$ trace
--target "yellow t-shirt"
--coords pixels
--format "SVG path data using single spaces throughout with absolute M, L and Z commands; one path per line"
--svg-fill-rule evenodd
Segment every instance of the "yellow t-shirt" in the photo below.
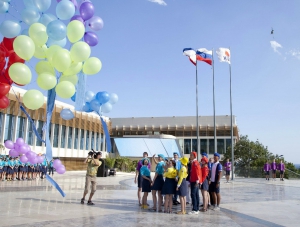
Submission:
M 88 162 L 87 171 L 87 175 L 92 176 L 96 176 L 97 174 L 97 172 L 100 165 L 101 167 L 102 162 L 96 159 L 93 161 L 93 159 L 88 159 L 87 164 Z M 94 164 L 94 161 L 95 161 L 96 164 Z
M 177 170 L 173 167 L 170 168 L 169 167 L 165 173 L 164 172 L 164 177 L 173 179 L 177 177 Z

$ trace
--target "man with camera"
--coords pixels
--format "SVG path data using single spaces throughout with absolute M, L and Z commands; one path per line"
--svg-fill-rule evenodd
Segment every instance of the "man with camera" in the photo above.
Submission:
M 101 157 L 102 153 L 100 152 L 96 152 L 92 150 L 88 153 L 88 157 L 85 159 L 84 163 L 86 163 L 88 164 L 87 169 L 85 187 L 83 197 L 81 200 L 81 204 L 84 204 L 85 198 L 85 197 L 88 193 L 90 186 L 91 184 L 91 192 L 88 200 L 87 205 L 94 205 L 94 204 L 91 200 L 96 190 L 97 183 L 96 178 L 97 172 L 100 165 L 101 167 L 102 162 L 99 160 Z

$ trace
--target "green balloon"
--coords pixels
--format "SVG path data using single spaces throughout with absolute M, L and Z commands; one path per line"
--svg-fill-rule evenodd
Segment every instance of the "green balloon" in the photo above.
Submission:
M 69 76 L 61 76 L 59 81 L 61 82 L 62 81 L 68 81 L 75 85 L 78 83 L 78 79 L 77 75 L 73 75 Z
M 70 22 L 67 27 L 67 36 L 70 42 L 73 43 L 74 43 L 80 40 L 83 36 L 85 32 L 85 28 L 82 22 L 81 22 L 77 20 L 74 20 Z
M 57 80 L 55 76 L 49 73 L 45 72 L 45 73 L 40 74 L 37 79 L 37 83 L 40 88 L 45 90 L 49 90 L 55 87 L 57 83 Z
M 59 49 L 53 56 L 52 61 L 52 65 L 55 67 L 57 71 L 62 72 L 68 69 L 71 65 L 71 59 L 69 51 L 65 49 Z
M 71 64 L 71 65 L 68 69 L 63 72 L 64 77 L 65 76 L 69 76 L 77 74 L 82 70 L 82 64 L 83 66 L 82 62 L 78 62 L 80 63 L 75 63 Z
M 35 67 L 35 70 L 38 75 L 42 73 L 47 72 L 53 75 L 55 75 L 55 70 L 53 66 L 51 66 L 51 64 L 47 61 L 41 61 L 37 63 Z
M 43 106 L 44 102 L 44 97 L 43 95 L 40 91 L 36 90 L 33 89 L 26 92 L 23 97 L 23 102 L 25 106 L 29 109 L 34 110 L 38 109 Z
M 81 41 L 74 44 L 73 45 L 70 50 L 70 52 L 71 58 L 74 63 L 78 62 L 82 62 L 87 60 L 89 57 L 91 53 L 91 49 L 89 45 L 85 42 L 84 42 Z
M 60 98 L 65 98 L 67 99 L 72 97 L 75 93 L 75 87 L 71 82 L 67 81 L 62 81 L 60 82 L 59 82 L 55 89 L 58 96 L 62 97 Z
M 20 35 L 16 37 L 13 43 L 13 47 L 16 54 L 21 58 L 27 61 L 31 59 L 33 57 L 35 50 L 35 45 L 32 39 L 29 37 L 25 35 Z
M 30 37 L 36 45 L 40 46 L 44 45 L 47 41 L 48 40 L 48 36 L 46 32 L 46 26 L 40 23 L 34 23 L 29 27 L 29 31 L 28 32 Z
M 97 73 L 101 70 L 102 66 L 102 65 L 101 61 L 97 58 L 96 57 L 92 57 L 90 58 L 86 61 L 85 62 L 83 66 L 83 72 L 88 75 L 93 75 Z
M 22 63 L 15 63 L 11 65 L 8 72 L 10 77 L 14 82 L 18 84 L 25 85 L 29 83 L 30 83 L 32 76 L 31 71 L 28 66 Z

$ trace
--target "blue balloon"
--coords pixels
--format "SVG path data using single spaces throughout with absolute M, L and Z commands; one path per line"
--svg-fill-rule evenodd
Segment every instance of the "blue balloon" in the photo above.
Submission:
M 59 19 L 64 20 L 68 20 L 74 16 L 75 12 L 75 8 L 74 4 L 71 1 L 67 0 L 63 0 L 59 2 L 56 7 L 56 14 Z
M 7 13 L 9 8 L 9 4 L 7 2 L 1 1 L 0 2 L 0 13 Z
M 99 92 L 96 94 L 96 98 L 101 105 L 104 104 L 109 101 L 110 98 L 109 94 L 105 91 L 101 92 Z
M 53 45 L 57 45 L 62 47 L 64 48 L 67 42 L 67 39 L 65 38 L 61 40 L 57 41 L 58 40 L 54 40 L 50 38 L 48 38 L 47 45 L 49 47 Z
M 23 2 L 26 8 L 32 7 L 36 7 L 35 6 L 33 2 L 33 0 L 23 0 Z
M 85 102 L 90 102 L 94 99 L 95 95 L 94 92 L 90 91 L 86 91 L 85 96 Z
M 40 15 L 38 10 L 34 7 L 28 7 L 30 8 L 25 8 L 22 12 L 21 17 L 22 15 L 22 19 L 26 24 L 30 25 L 36 22 L 40 19 Z
M 6 20 L 2 22 L 0 26 L 0 31 L 3 36 L 7 38 L 13 38 L 19 35 L 21 31 L 21 27 L 19 23 L 15 21 L 7 20 Z
M 76 91 L 75 93 L 71 98 L 71 99 L 74 103 L 76 100 Z
M 111 92 L 110 97 L 109 103 L 113 104 L 117 103 L 118 99 L 118 95 L 114 93 L 112 93 Z
M 87 112 L 92 112 L 93 111 L 90 107 L 90 103 L 88 102 L 86 102 L 83 106 L 82 111 Z
M 70 120 L 74 118 L 74 116 L 73 112 L 69 109 L 65 108 L 67 109 L 63 109 L 60 113 L 61 118 L 63 118 L 65 120 Z
M 112 109 L 112 104 L 108 102 L 106 103 L 105 104 L 101 106 L 101 112 L 105 113 L 109 113 Z
M 61 21 L 59 20 L 55 20 L 51 22 L 47 25 L 47 30 L 46 30 L 49 37 L 50 38 L 57 41 L 61 40 L 65 38 L 67 33 L 65 24 Z
M 94 99 L 90 102 L 90 108 L 94 111 L 98 113 L 100 109 L 101 104 L 100 104 L 98 100 Z
M 34 0 L 32 1 L 34 5 L 38 8 L 40 12 L 44 12 L 49 9 L 51 4 L 51 0 Z
M 52 21 L 57 20 L 57 18 L 52 14 L 42 14 L 42 15 L 39 20 L 39 23 L 41 23 L 47 27 L 48 24 Z

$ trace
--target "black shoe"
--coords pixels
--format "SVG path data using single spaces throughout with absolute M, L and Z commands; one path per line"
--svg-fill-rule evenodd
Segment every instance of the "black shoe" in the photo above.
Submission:
M 177 205 L 177 201 L 173 201 L 173 205 L 177 206 L 175 205 Z
M 201 204 L 200 207 L 203 207 L 203 204 Z
M 177 205 L 180 205 L 181 203 L 177 201 L 176 200 Z

